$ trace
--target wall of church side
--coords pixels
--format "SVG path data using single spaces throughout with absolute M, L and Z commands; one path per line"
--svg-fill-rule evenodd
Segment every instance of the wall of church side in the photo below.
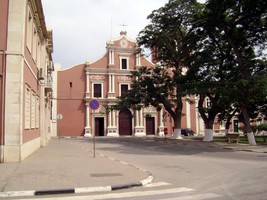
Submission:
M 57 132 L 59 137 L 64 136 L 84 136 L 85 118 L 86 109 L 84 100 L 85 96 L 86 86 L 86 77 L 84 67 L 86 65 L 82 64 L 66 70 L 58 71 L 58 75 L 57 79 L 58 83 L 57 92 L 57 113 L 63 115 L 63 119 L 57 120 Z

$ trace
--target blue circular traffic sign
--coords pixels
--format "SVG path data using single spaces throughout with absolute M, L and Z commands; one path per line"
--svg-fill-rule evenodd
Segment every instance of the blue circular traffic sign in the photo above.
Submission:
M 99 108 L 100 104 L 100 102 L 99 101 L 95 99 L 91 99 L 89 102 L 89 107 L 93 110 L 97 110 Z

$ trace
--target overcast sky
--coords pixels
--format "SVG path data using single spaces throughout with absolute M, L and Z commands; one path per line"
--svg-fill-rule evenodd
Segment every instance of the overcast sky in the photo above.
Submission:
M 105 54 L 106 41 L 112 38 L 116 38 L 120 36 L 120 31 L 123 30 L 122 24 L 126 24 L 125 28 L 127 32 L 127 36 L 132 39 L 136 39 L 138 34 L 149 22 L 146 17 L 153 11 L 165 5 L 169 0 L 74 0 L 42 0 L 47 29 L 48 28 L 53 29 L 53 41 L 54 48 L 53 59 L 54 63 L 60 63 L 64 69 L 88 61 L 94 62 Z

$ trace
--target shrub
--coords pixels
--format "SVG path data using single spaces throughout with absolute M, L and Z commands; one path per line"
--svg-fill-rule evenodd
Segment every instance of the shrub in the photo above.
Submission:
M 259 131 L 267 131 L 267 123 L 263 124 L 257 125 L 252 125 L 252 127 L 251 125 L 253 133 L 256 133 L 257 131 L 261 132 Z M 244 126 L 240 127 L 239 126 L 239 130 L 244 132 Z
M 261 124 L 257 126 L 258 131 L 267 131 L 267 123 L 265 124 Z

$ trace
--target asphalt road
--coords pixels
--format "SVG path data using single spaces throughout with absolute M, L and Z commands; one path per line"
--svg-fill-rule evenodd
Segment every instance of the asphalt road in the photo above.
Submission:
M 150 171 L 154 177 L 153 182 L 165 182 L 170 184 L 172 188 L 180 188 L 184 187 L 193 189 L 195 194 L 211 193 L 220 195 L 222 196 L 214 199 L 258 199 L 267 199 L 267 154 L 263 154 L 248 152 L 235 151 L 218 148 L 211 148 L 208 144 L 199 146 L 176 143 L 166 140 L 155 140 L 152 138 L 98 138 L 97 143 L 96 152 L 100 152 L 112 157 L 122 160 L 126 162 Z
M 114 138 L 100 137 L 96 139 L 96 157 L 100 154 L 110 157 L 149 171 L 154 177 L 152 184 L 145 187 L 138 187 L 107 193 L 76 195 L 67 195 L 42 197 L 42 199 L 65 199 L 89 200 L 104 199 L 145 200 L 149 199 L 158 200 L 205 200 L 209 199 L 214 200 L 267 200 L 267 153 L 261 153 L 238 151 L 224 149 L 210 146 L 208 142 L 197 146 L 195 143 L 186 143 L 163 139 L 127 137 Z M 84 142 L 81 144 L 93 149 L 92 140 L 88 139 L 88 143 Z

